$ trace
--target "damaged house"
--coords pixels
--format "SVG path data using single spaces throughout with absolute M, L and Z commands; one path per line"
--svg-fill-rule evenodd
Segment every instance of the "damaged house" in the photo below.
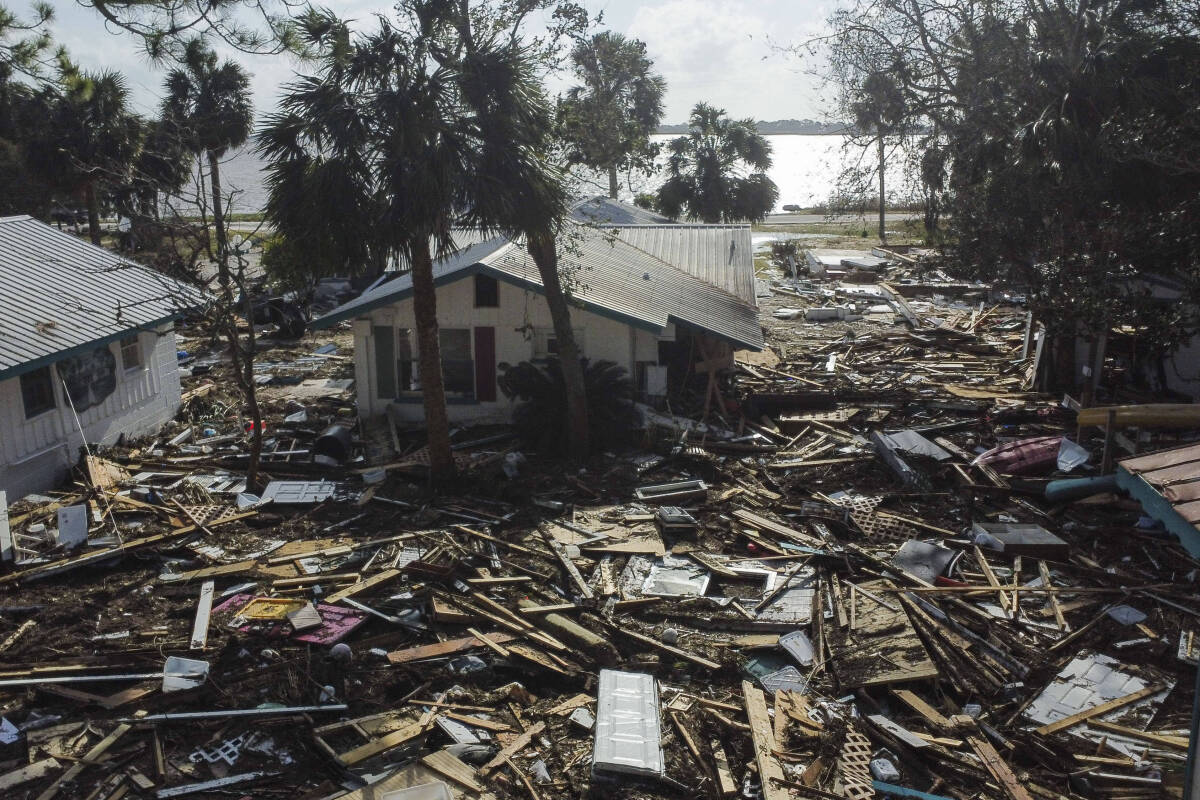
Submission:
M 0 489 L 13 498 L 55 486 L 77 460 L 84 442 L 110 444 L 122 437 L 153 432 L 174 416 L 181 402 L 174 325 L 181 309 L 198 304 L 198 291 L 27 216 L 0 218 L 0 427 Z
M 733 353 L 740 349 L 761 350 L 763 341 L 755 296 L 755 278 L 749 225 L 678 225 L 614 201 L 590 201 L 578 207 L 559 244 L 560 268 L 573 301 L 572 319 L 581 353 L 590 360 L 609 360 L 626 368 L 642 397 L 665 396 L 669 383 L 732 364 Z M 451 420 L 507 418 L 514 402 L 498 391 L 497 378 L 508 365 L 555 356 L 557 348 L 538 270 L 522 243 L 463 231 L 457 236 L 458 252 L 434 264 L 442 366 Z M 388 413 L 400 421 L 417 421 L 423 418 L 411 278 L 406 272 L 377 285 L 312 323 L 318 330 L 348 319 L 353 322 L 359 414 L 366 418 Z

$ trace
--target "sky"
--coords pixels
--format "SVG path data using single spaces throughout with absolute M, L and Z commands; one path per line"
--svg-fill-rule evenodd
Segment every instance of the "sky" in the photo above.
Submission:
M 649 55 L 667 82 L 664 123 L 685 122 L 691 108 L 701 100 L 725 109 L 732 116 L 769 120 L 825 117 L 819 83 L 811 76 L 813 65 L 783 51 L 788 47 L 819 33 L 837 0 L 579 0 L 593 15 L 603 12 L 603 26 L 646 42 Z M 137 42 L 128 34 L 109 31 L 97 12 L 72 0 L 51 0 L 57 14 L 51 31 L 84 69 L 115 69 L 127 76 L 135 109 L 148 115 L 155 112 L 163 78 L 162 70 L 146 60 Z M 251 74 L 256 107 L 262 114 L 274 107 L 280 90 L 298 66 L 286 57 L 250 57 L 237 54 Z M 325 0 L 322 4 L 344 17 L 369 25 L 373 14 L 390 12 L 392 4 L 386 0 Z M 549 89 L 556 93 L 570 85 L 569 75 L 550 80 Z M 7 5 L 19 12 L 21 1 L 8 0 Z

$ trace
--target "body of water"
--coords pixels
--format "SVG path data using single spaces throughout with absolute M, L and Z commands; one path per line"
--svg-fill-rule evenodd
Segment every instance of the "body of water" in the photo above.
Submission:
M 847 143 L 846 137 L 838 135 L 771 135 L 766 137 L 772 146 L 774 163 L 768 174 L 781 190 L 776 213 L 785 205 L 809 207 L 826 202 L 835 192 L 839 175 L 847 168 L 863 163 L 870 165 L 875 157 L 874 149 L 865 153 L 859 148 Z M 261 211 L 266 199 L 262 161 L 253 152 L 243 151 L 227 158 L 222 165 L 222 183 L 226 192 L 235 191 L 231 213 L 247 213 Z M 907 198 L 909 191 L 902 164 L 897 159 L 888 168 L 888 194 L 890 200 Z M 578 194 L 587 196 L 608 193 L 607 176 L 584 173 L 576 176 Z M 630 199 L 636 193 L 652 191 L 663 181 L 660 176 L 623 178 L 622 199 Z M 667 142 L 672 136 L 655 136 L 656 141 Z

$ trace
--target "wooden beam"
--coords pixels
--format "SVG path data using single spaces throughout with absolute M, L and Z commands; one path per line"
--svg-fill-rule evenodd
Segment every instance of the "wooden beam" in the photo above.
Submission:
M 132 729 L 133 725 L 124 723 L 119 725 L 106 737 L 94 746 L 77 762 L 70 767 L 53 783 L 38 796 L 35 800 L 50 800 L 56 796 L 63 785 L 71 783 L 90 765 L 95 763 L 123 736 Z M 145 716 L 145 711 L 139 711 L 137 716 Z
M 776 745 L 763 691 L 748 681 L 743 681 L 742 685 L 746 712 L 750 723 L 752 741 L 764 800 L 789 800 L 790 794 L 781 784 L 785 779 L 781 766 L 774 756 Z
M 451 655 L 486 646 L 474 636 L 469 636 L 461 638 L 389 652 L 387 657 L 390 664 L 398 664 Z M 517 639 L 515 635 L 503 633 L 494 633 L 490 637 L 494 643 L 505 643 Z
M 1101 720 L 1088 720 L 1088 726 L 1120 735 L 1173 749 L 1187 751 L 1190 741 L 1189 737 L 1172 736 L 1139 730 Z
M 539 533 L 560 562 L 569 576 L 585 599 L 592 599 L 594 594 L 589 586 L 562 546 L 544 526 L 539 526 Z
M 622 628 L 617 628 L 622 634 L 651 647 L 658 649 L 684 659 L 698 665 L 714 671 L 720 669 L 722 665 L 685 650 L 668 645 L 662 642 L 634 631 Z
M 1164 687 L 1160 684 L 1152 684 L 1134 692 L 1081 711 L 1037 728 L 1035 732 L 1042 735 L 1047 735 L 1073 726 L 1088 720 L 1092 717 L 1101 715 L 1130 704 L 1162 691 Z
M 324 601 L 328 603 L 333 603 L 379 586 L 400 576 L 403 571 L 396 569 L 388 569 L 333 593 L 326 597 Z
M 544 721 L 538 721 L 513 740 L 485 765 L 479 769 L 479 773 L 485 778 L 494 770 L 523 749 L 532 741 L 533 737 L 541 733 L 545 727 Z
M 943 715 L 910 690 L 902 689 L 893 689 L 892 694 L 923 717 L 927 721 L 936 728 L 946 730 L 951 728 L 949 720 Z
M 372 741 L 338 755 L 339 762 L 345 766 L 351 766 L 416 738 L 426 732 L 432 723 L 432 714 L 426 714 L 423 720 L 387 734 Z
M 1010 767 L 997 752 L 987 740 L 979 736 L 968 736 L 967 740 L 981 760 L 985 768 L 999 784 L 1001 788 L 1011 800 L 1032 800 L 1032 797 L 1017 778 Z

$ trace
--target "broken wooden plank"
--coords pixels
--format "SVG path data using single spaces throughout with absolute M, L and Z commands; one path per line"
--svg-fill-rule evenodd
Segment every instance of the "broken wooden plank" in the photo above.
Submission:
M 710 747 L 714 757 L 717 780 L 717 789 L 721 797 L 726 798 L 734 797 L 738 792 L 738 787 L 734 780 L 730 770 L 727 756 L 720 740 L 713 737 L 710 741 Z
M 951 727 L 948 719 L 910 690 L 904 689 L 893 689 L 892 694 L 916 712 L 937 729 L 947 730 Z
M 55 758 L 49 757 L 28 765 L 19 769 L 0 775 L 0 791 L 8 790 L 25 783 L 43 778 L 61 766 Z
M 997 782 L 1006 795 L 1012 800 L 1032 800 L 1031 796 L 1013 772 L 1011 768 L 988 741 L 980 736 L 967 736 L 967 741 L 983 763 L 988 772 Z
M 338 601 L 377 587 L 400 576 L 403 571 L 396 569 L 389 569 L 384 571 L 330 594 L 323 602 L 334 603 Z
M 825 543 L 817 538 L 743 509 L 733 510 L 733 516 L 745 524 L 762 531 L 766 531 L 781 537 L 815 548 L 825 548 Z
M 1190 737 L 1173 736 L 1135 729 L 1101 720 L 1089 720 L 1087 724 L 1089 728 L 1094 728 L 1127 737 L 1173 749 L 1186 751 L 1189 747 Z
M 208 630 L 215 590 L 215 581 L 209 579 L 203 583 L 198 602 L 189 647 L 193 650 L 204 650 L 207 645 Z
M 764 800 L 789 800 L 789 793 L 781 784 L 785 779 L 781 766 L 774 755 L 776 744 L 763 691 L 748 681 L 743 681 L 742 686 L 746 713 L 750 723 L 752 741 Z
M 345 752 L 338 754 L 338 761 L 345 766 L 351 766 L 412 740 L 422 735 L 431 727 L 433 717 L 432 713 L 426 713 L 422 720 L 385 735 Z
M 3 653 L 13 646 L 22 635 L 37 625 L 35 620 L 30 619 L 24 622 L 12 633 L 0 643 L 0 653 Z
M 569 576 L 585 599 L 592 599 L 594 594 L 590 587 L 566 552 L 564 548 L 544 526 L 539 526 L 539 533 L 560 562 Z
M 423 645 L 396 651 L 389 652 L 387 657 L 390 664 L 398 664 L 451 655 L 486 646 L 474 636 L 469 636 L 428 645 Z M 494 633 L 489 638 L 494 642 L 502 644 L 515 640 L 517 636 L 512 634 L 504 633 Z
M 722 665 L 690 652 L 667 644 L 660 641 L 625 628 L 616 628 L 622 634 L 642 643 L 684 659 L 700 666 L 713 670 L 719 670 Z
M 544 730 L 545 724 L 542 720 L 531 726 L 515 738 L 494 757 L 479 769 L 480 776 L 486 777 L 499 766 L 526 747 L 536 735 L 540 734 Z
M 50 800 L 55 797 L 63 786 L 72 782 L 89 766 L 97 762 L 104 754 L 111 747 L 132 728 L 132 723 L 122 723 L 88 751 L 84 757 L 70 767 L 56 780 L 39 795 L 35 800 Z M 143 717 L 146 712 L 138 712 Z
M 505 658 L 509 657 L 509 651 L 486 635 L 474 628 L 468 627 L 466 631 L 480 641 L 489 649 L 501 656 Z
M 1152 684 L 1134 692 L 1078 712 L 1035 729 L 1036 734 L 1047 735 L 1068 728 L 1088 720 L 1092 717 L 1101 715 L 1130 704 L 1162 691 L 1164 687 L 1159 684 Z
M 421 763 L 438 773 L 476 793 L 481 793 L 485 791 L 485 787 L 475 780 L 475 770 L 446 750 L 440 750 L 422 757 Z

